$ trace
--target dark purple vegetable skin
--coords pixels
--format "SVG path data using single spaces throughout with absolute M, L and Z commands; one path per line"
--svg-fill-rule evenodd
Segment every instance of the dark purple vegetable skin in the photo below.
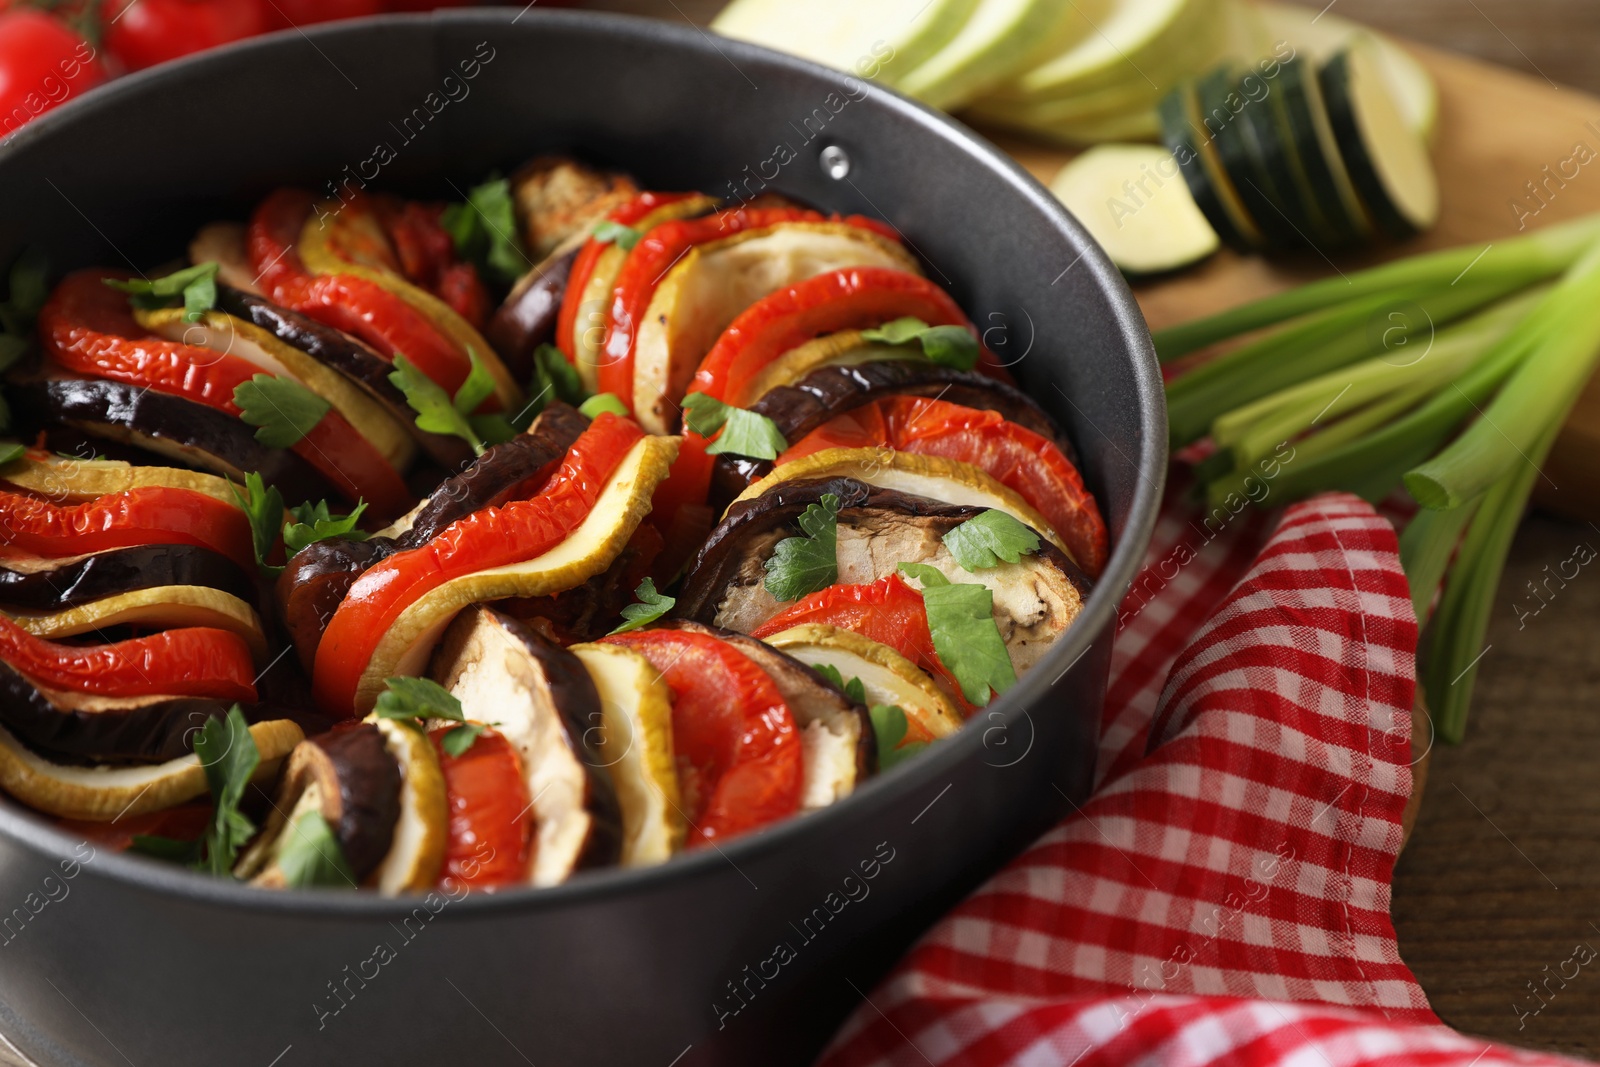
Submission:
M 922 360 L 879 360 L 855 365 L 826 366 L 815 369 L 794 384 L 774 387 L 752 404 L 750 410 L 770 418 L 791 445 L 832 418 L 885 397 L 899 395 L 930 397 L 981 410 L 994 410 L 1003 417 L 1054 441 L 1070 459 L 1075 459 L 1071 444 L 1042 409 L 1018 388 L 974 372 L 963 371 Z M 718 455 L 713 477 L 712 502 L 726 504 L 751 484 L 770 472 L 773 463 L 729 454 Z
M 136 590 L 168 586 L 198 586 L 218 589 L 254 605 L 256 593 L 255 582 L 230 559 L 209 549 L 188 545 L 151 545 L 107 551 L 31 573 L 10 570 L 0 560 L 0 606 L 15 611 L 50 611 Z
M 533 368 L 533 353 L 541 344 L 551 344 L 578 246 L 545 260 L 521 280 L 491 318 L 485 336 L 515 379 L 524 382 L 531 379 Z
M 389 851 L 399 816 L 402 773 L 377 726 L 365 723 L 328 732 L 303 742 L 291 753 L 277 807 L 287 814 L 309 778 L 320 782 L 323 813 L 358 884 L 375 870 Z
M 588 424 L 588 419 L 566 404 L 553 401 L 526 434 L 490 448 L 461 473 L 445 480 L 436 488 L 408 531 L 397 538 L 373 538 L 363 541 L 332 540 L 314 543 L 292 557 L 274 588 L 277 607 L 303 665 L 310 669 L 320 639 L 338 606 L 363 571 L 392 554 L 421 546 L 463 517 L 530 491 L 528 486 L 547 479 Z

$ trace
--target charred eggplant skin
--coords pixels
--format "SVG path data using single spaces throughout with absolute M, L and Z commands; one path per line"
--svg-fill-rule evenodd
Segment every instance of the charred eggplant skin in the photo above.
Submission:
M 95 436 L 121 440 L 119 434 L 130 433 L 162 441 L 212 458 L 212 464 L 193 464 L 237 479 L 242 472 L 259 472 L 266 483 L 278 487 L 286 500 L 338 499 L 340 493 L 302 457 L 287 449 L 268 447 L 255 440 L 253 427 L 228 413 L 175 396 L 114 381 L 68 378 L 54 378 L 8 385 L 7 396 L 19 417 L 44 426 L 57 421 Z M 163 457 L 150 460 L 155 465 L 173 466 L 173 460 Z
M 913 519 L 933 519 L 940 535 L 988 509 L 952 504 L 881 488 L 845 476 L 780 482 L 762 496 L 733 504 L 703 546 L 686 578 L 673 613 L 675 617 L 711 624 L 728 585 L 734 581 L 744 561 L 740 550 L 756 540 L 767 545 L 775 544 L 778 532 L 799 533 L 798 518 L 806 508 L 829 493 L 840 499 L 840 522 L 849 522 L 852 510 L 891 510 Z M 1049 542 L 1042 540 L 1037 553 L 1068 576 L 1086 597 L 1091 586 L 1090 581 L 1070 558 Z
M 397 538 L 372 538 L 361 542 L 334 540 L 314 543 L 292 557 L 274 587 L 276 605 L 304 666 L 309 670 L 318 644 L 340 602 L 363 572 L 393 553 L 418 548 L 455 522 L 483 508 L 505 502 L 519 488 L 544 475 L 561 460 L 586 427 L 589 420 L 568 405 L 555 401 L 542 413 L 530 432 L 489 449 L 463 472 L 441 482 L 416 517 L 409 530 Z
M 107 551 L 33 573 L 10 570 L 0 560 L 0 609 L 16 611 L 51 611 L 137 590 L 167 586 L 199 586 L 221 590 L 249 603 L 255 603 L 255 584 L 232 560 L 210 549 L 187 545 L 151 545 Z
M 958 370 L 922 360 L 886 360 L 859 364 L 818 367 L 794 384 L 774 387 L 751 405 L 751 410 L 771 419 L 790 444 L 798 443 L 804 436 L 836 416 L 891 395 L 924 396 L 982 410 L 994 410 L 1007 419 L 1057 442 L 1069 459 L 1075 458 L 1071 444 L 1040 406 L 1018 388 L 974 372 Z M 727 502 L 772 470 L 772 462 L 725 454 L 718 457 L 713 484 L 713 498 Z
M 158 764 L 190 754 L 195 733 L 213 716 L 224 718 L 232 705 L 210 698 L 154 697 L 123 710 L 89 711 L 61 706 L 13 667 L 0 662 L 0 723 L 23 743 L 51 761 L 66 764 Z M 243 709 L 250 723 L 290 717 L 265 704 Z
M 533 353 L 540 345 L 552 342 L 573 264 L 580 249 L 575 247 L 564 253 L 555 255 L 529 274 L 525 283 L 519 283 L 492 317 L 485 335 L 513 376 L 519 381 L 530 381 L 533 368 Z
M 292 310 L 281 307 L 262 296 L 218 284 L 217 310 L 251 323 L 350 379 L 379 401 L 404 424 L 432 458 L 447 469 L 458 469 L 473 457 L 469 446 L 458 438 L 417 430 L 414 415 L 400 390 L 389 379 L 393 365 L 357 339 Z
M 339 817 L 332 827 L 358 883 L 378 867 L 389 850 L 400 811 L 402 778 L 400 768 L 387 748 L 382 733 L 375 725 L 365 723 L 323 734 L 309 741 L 319 747 L 333 766 L 339 787 Z

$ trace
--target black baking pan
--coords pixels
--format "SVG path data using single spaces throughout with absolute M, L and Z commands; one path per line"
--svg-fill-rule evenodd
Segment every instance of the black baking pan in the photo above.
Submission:
M 529 7 L 396 17 L 277 34 L 129 77 L 43 116 L 0 147 L 0 262 L 33 244 L 61 271 L 88 264 L 149 267 L 179 255 L 198 223 L 246 214 L 255 197 L 286 182 L 326 191 L 357 179 L 409 194 L 458 200 L 467 183 L 546 151 L 564 150 L 635 172 L 644 186 L 749 197 L 765 186 L 836 211 L 877 215 L 895 224 L 1039 402 L 1067 428 L 1112 529 L 1115 553 L 1081 617 L 1041 665 L 958 734 L 831 808 L 649 870 L 596 872 L 554 889 L 401 901 L 354 893 L 258 891 L 93 847 L 0 800 L 0 1028 L 43 1065 L 579 1064 L 668 1066 L 807 1063 L 913 936 L 1088 793 L 1116 611 L 1147 546 L 1162 490 L 1166 436 L 1162 384 L 1147 329 L 1122 279 L 1080 225 L 1014 163 L 963 127 L 879 88 L 819 67 L 671 24 Z

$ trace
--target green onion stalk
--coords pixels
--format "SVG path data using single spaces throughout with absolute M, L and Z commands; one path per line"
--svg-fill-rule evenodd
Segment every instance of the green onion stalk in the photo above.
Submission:
M 1175 449 L 1209 438 L 1215 450 L 1195 467 L 1203 496 L 1212 507 L 1238 497 L 1285 443 L 1293 443 L 1292 460 L 1273 464 L 1271 500 L 1290 501 L 1330 490 L 1346 490 L 1377 503 L 1403 487 L 1422 508 L 1401 535 L 1401 556 L 1424 635 L 1419 675 L 1442 738 L 1460 741 L 1495 594 L 1517 526 L 1559 429 L 1600 357 L 1600 217 L 1599 213 L 1506 242 L 1434 252 L 1310 285 L 1155 334 L 1157 350 L 1165 362 L 1229 341 L 1243 342 L 1168 382 L 1170 437 Z

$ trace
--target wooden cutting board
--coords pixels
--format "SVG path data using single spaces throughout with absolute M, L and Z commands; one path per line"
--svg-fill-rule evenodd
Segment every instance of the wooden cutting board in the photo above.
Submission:
M 1514 204 L 1539 213 L 1523 219 L 1529 230 L 1600 210 L 1600 97 L 1553 86 L 1544 80 L 1455 55 L 1407 43 L 1436 80 L 1441 98 L 1434 153 L 1444 208 L 1440 224 L 1425 236 L 1373 252 L 1332 256 L 1332 262 L 1313 252 L 1273 258 L 1247 257 L 1224 250 L 1201 266 L 1169 279 L 1135 286 L 1135 293 L 1153 330 L 1222 310 L 1303 283 L 1401 256 L 1457 245 L 1490 244 L 1518 234 L 1519 216 Z M 1600 380 L 1597 376 L 1577 404 L 1546 465 L 1547 478 L 1535 497 L 1540 506 L 1577 518 L 1600 523 Z M 984 132 L 1017 158 L 1030 172 L 1047 183 L 1072 156 L 1071 152 L 1039 145 L 987 128 Z M 1525 183 L 1545 181 L 1544 169 L 1570 159 L 1581 142 L 1596 155 L 1563 189 L 1551 182 L 1546 204 L 1532 198 Z

